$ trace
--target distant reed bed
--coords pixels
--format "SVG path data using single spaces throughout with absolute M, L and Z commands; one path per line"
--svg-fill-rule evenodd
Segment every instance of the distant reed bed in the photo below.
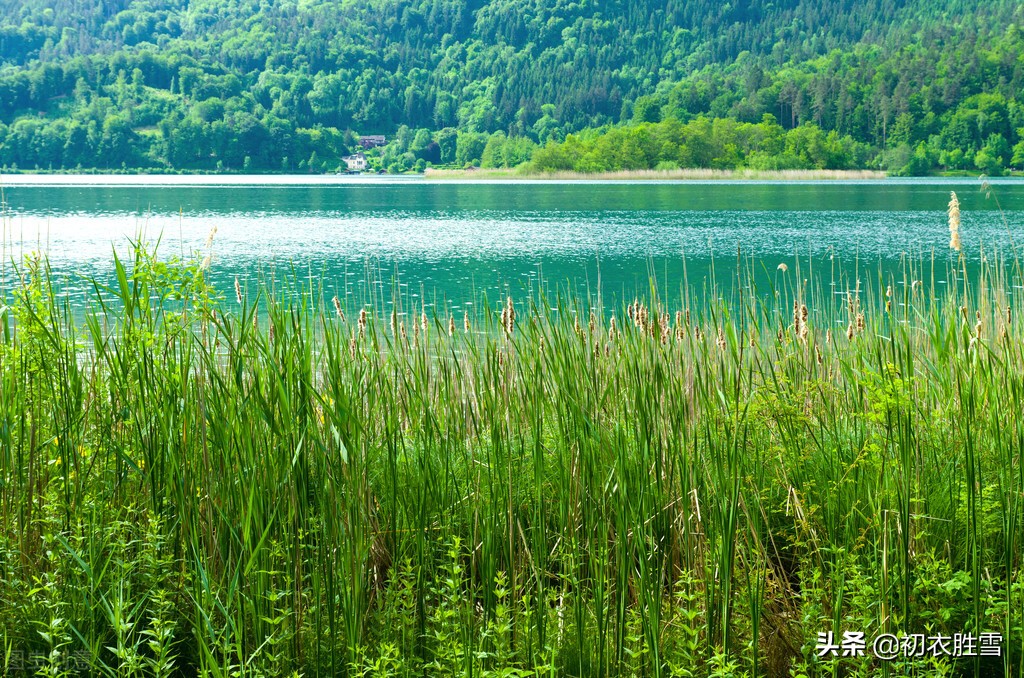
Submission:
M 427 179 L 505 179 L 598 180 L 769 180 L 773 181 L 810 180 L 854 180 L 883 179 L 887 176 L 885 172 L 873 170 L 837 170 L 815 169 L 777 170 L 688 168 L 619 170 L 593 173 L 567 171 L 539 172 L 513 168 L 428 169 L 423 173 Z
M 738 259 L 732 290 L 689 293 L 670 307 L 654 289 L 616 306 L 599 299 L 504 297 L 463 316 L 409 304 L 356 304 L 309 287 L 305 295 L 277 296 L 236 283 L 226 302 L 203 280 L 208 259 L 166 260 L 138 245 L 107 287 L 97 281 L 88 309 L 74 308 L 56 291 L 44 257 L 24 258 L 0 313 L 0 657 L 9 674 L 143 676 L 728 676 L 1021 675 L 1024 581 L 1021 574 L 1024 495 L 1024 306 L 1015 262 L 988 262 L 968 277 L 958 254 L 904 265 L 902 277 L 835 281 L 801 274 L 797 260 L 779 266 L 767 288 L 754 286 L 752 265 Z M 1000 656 L 953 657 L 953 652 L 904 653 L 889 661 L 871 655 L 871 639 L 881 634 L 937 636 L 1001 635 Z M 862 656 L 821 656 L 819 633 L 864 632 L 869 650 Z

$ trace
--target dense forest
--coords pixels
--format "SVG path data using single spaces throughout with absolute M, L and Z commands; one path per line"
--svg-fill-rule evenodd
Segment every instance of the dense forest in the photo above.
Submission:
M 654 167 L 850 168 L 876 167 L 905 175 L 957 170 L 996 174 L 1024 167 L 1024 10 L 1012 0 L 475 0 L 0 0 L 0 168 L 25 170 L 116 169 L 333 172 L 363 134 L 385 134 L 390 143 L 369 153 L 374 167 L 406 172 L 434 165 L 593 171 Z

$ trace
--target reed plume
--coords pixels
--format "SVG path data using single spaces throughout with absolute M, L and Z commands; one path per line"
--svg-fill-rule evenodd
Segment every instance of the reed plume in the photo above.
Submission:
M 215 236 L 218 230 L 218 226 L 214 225 L 209 232 L 207 237 L 204 243 L 204 248 L 209 249 L 213 244 Z
M 342 321 L 340 322 L 345 322 L 345 315 L 342 308 L 339 298 L 335 295 L 332 300 L 337 317 Z
M 955 192 L 951 192 L 951 198 L 948 207 L 948 219 L 950 235 L 950 243 L 949 247 L 959 253 L 963 250 L 959 232 L 961 223 L 960 214 L 960 205 L 957 196 Z

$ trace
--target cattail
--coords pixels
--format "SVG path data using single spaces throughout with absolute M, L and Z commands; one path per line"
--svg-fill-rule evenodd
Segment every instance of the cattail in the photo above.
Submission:
M 726 348 L 726 341 L 725 336 L 723 330 L 721 326 L 719 326 L 717 332 L 717 338 L 716 342 L 718 346 L 719 350 L 724 352 Z
M 235 276 L 234 283 L 234 287 L 236 296 L 237 304 L 242 305 L 243 300 L 241 287 L 238 276 Z
M 454 318 L 452 314 L 449 314 L 448 325 L 448 336 L 453 338 L 456 328 Z
M 695 326 L 694 331 L 694 337 L 697 342 L 702 342 L 703 340 L 703 334 L 700 328 Z
M 582 336 L 582 329 L 580 324 L 578 314 L 574 318 L 574 324 L 573 328 L 574 332 L 577 336 Z
M 367 325 L 367 312 L 364 307 L 360 312 L 358 320 L 358 325 L 359 335 L 361 339 L 365 334 L 366 329 Z
M 468 312 L 464 310 L 463 317 L 463 324 L 464 332 L 468 334 L 471 330 L 470 322 Z
M 391 334 L 393 337 L 397 336 L 398 314 L 397 309 L 393 308 L 389 320 L 389 327 Z
M 801 320 L 800 307 L 797 301 L 794 301 L 793 308 L 793 328 L 795 333 L 799 334 L 801 325 Z
M 591 336 L 595 333 L 597 322 L 596 312 L 592 309 L 589 316 L 588 329 Z
M 353 333 L 350 337 L 349 347 L 350 353 L 351 358 L 355 359 L 357 351 L 357 342 L 356 338 Z
M 608 337 L 609 341 L 614 341 L 616 337 L 617 330 L 616 325 L 616 318 L 613 312 L 609 324 Z
M 664 345 L 668 343 L 671 337 L 671 332 L 670 317 L 667 312 L 662 314 L 660 323 L 661 337 L 661 343 Z
M 275 326 L 272 320 L 269 325 L 268 342 L 273 343 L 275 339 Z
M 856 318 L 857 326 L 857 332 L 862 334 L 865 329 L 865 318 L 863 313 L 858 313 Z
M 847 325 L 848 326 L 846 334 L 848 340 L 852 340 L 854 336 L 854 327 L 852 322 Z
M 504 317 L 504 323 L 506 334 L 512 334 L 515 323 L 515 311 L 512 299 L 511 299 L 510 295 L 507 299 Z
M 819 347 L 815 344 L 815 349 L 816 361 L 819 366 L 823 364 L 823 357 Z
M 852 294 L 848 291 L 847 295 L 848 311 L 851 317 L 855 314 L 855 307 Z
M 982 321 L 982 316 L 980 311 L 977 311 L 976 316 L 975 332 L 975 336 L 979 339 L 981 338 L 983 324 Z
M 885 292 L 886 300 L 886 306 L 885 304 L 886 313 L 891 313 L 891 305 L 892 289 L 891 285 L 888 285 Z
M 1006 325 L 1008 326 L 1012 325 L 1012 314 L 1011 307 L 1007 306 L 1005 310 Z
M 406 326 L 404 320 L 400 322 L 400 334 L 403 342 L 408 343 L 408 336 Z
M 968 313 L 966 305 L 961 305 L 959 309 L 964 321 L 966 322 L 968 318 Z
M 421 311 L 421 321 L 420 325 L 425 341 L 428 333 L 428 318 L 424 307 Z
M 681 327 L 683 325 L 684 319 L 683 321 L 684 316 L 682 310 L 676 312 L 675 317 L 675 324 L 677 328 Z
M 950 236 L 950 248 L 958 252 L 962 251 L 962 245 L 959 233 L 960 225 L 960 205 L 957 196 L 955 192 L 951 192 L 951 199 L 948 205 L 948 217 Z
M 636 322 L 636 309 L 640 306 L 638 301 L 635 297 L 633 304 L 627 306 L 627 316 L 630 321 L 634 323 Z
M 345 315 L 342 308 L 339 298 L 336 296 L 334 296 L 332 301 L 336 312 L 337 317 L 343 322 L 345 322 Z
M 253 313 L 252 322 L 253 330 L 256 331 L 258 330 L 258 316 L 256 312 Z

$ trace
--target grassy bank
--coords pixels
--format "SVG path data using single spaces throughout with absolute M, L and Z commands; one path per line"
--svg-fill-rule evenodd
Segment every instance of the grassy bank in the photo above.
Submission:
M 606 676 L 911 675 L 1020 675 L 1024 594 L 1021 566 L 1024 426 L 1024 300 L 1009 292 L 1022 281 L 997 265 L 967 279 L 957 261 L 906 267 L 903 279 L 855 282 L 779 268 L 775 289 L 750 290 L 751 272 L 739 261 L 736 286 L 665 307 L 653 292 L 625 307 L 606 307 L 601 300 L 502 298 L 476 316 L 426 315 L 409 305 L 393 316 L 381 299 L 323 299 L 316 288 L 288 298 L 237 288 L 224 303 L 204 282 L 202 262 L 163 261 L 138 249 L 109 289 L 98 284 L 85 316 L 53 290 L 44 260 L 21 261 L 20 284 L 5 294 L 0 351 L 0 655 L 9 673 L 31 665 L 54 675 L 88 665 L 92 675 Z M 1002 657 L 820 658 L 814 648 L 819 632 L 863 631 L 869 643 L 878 634 L 1001 633 Z
M 423 173 L 427 179 L 496 179 L 567 180 L 759 180 L 846 180 L 883 179 L 887 176 L 885 172 L 872 170 L 779 170 L 775 171 L 746 169 L 738 170 L 723 170 L 692 168 L 688 169 L 659 170 L 649 169 L 592 173 L 570 172 L 566 171 L 535 173 L 512 169 L 485 169 L 441 170 L 429 168 Z

